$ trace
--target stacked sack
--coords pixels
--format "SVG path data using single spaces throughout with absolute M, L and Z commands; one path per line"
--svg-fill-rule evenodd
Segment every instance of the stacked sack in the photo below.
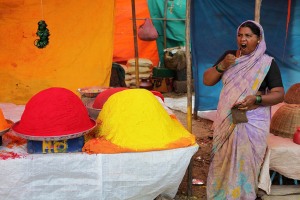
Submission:
M 133 89 L 136 85 L 135 59 L 131 59 L 127 61 L 125 73 L 125 82 L 127 87 L 132 87 Z M 153 64 L 151 60 L 144 58 L 139 58 L 138 64 L 139 70 L 139 79 L 144 78 L 148 78 L 151 76 L 152 72 Z

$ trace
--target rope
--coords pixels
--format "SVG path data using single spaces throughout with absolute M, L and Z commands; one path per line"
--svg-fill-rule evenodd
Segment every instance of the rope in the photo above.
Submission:
M 49 42 L 49 38 L 50 34 L 48 29 L 47 26 L 46 22 L 44 20 L 40 20 L 38 23 L 38 30 L 35 34 L 41 38 L 34 41 L 35 46 L 39 48 L 43 48 L 47 46 Z M 41 7 L 42 19 L 44 19 L 43 3 L 42 0 L 41 1 Z
M 44 19 L 44 15 L 43 6 L 43 1 L 41 0 L 41 7 L 42 19 Z

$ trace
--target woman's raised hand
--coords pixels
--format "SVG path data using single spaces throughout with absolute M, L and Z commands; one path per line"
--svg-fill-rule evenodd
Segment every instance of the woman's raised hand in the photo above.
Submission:
M 235 63 L 236 58 L 235 56 L 231 54 L 227 54 L 224 59 L 220 62 L 219 67 L 220 69 L 225 71 L 226 70 L 233 64 Z

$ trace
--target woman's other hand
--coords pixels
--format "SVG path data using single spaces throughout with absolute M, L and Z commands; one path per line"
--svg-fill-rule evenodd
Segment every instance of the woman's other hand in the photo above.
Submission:
M 234 107 L 238 107 L 238 109 L 243 110 L 251 110 L 255 109 L 260 106 L 256 104 L 255 105 L 256 100 L 256 96 L 254 95 L 250 95 L 246 97 L 242 100 L 243 101 L 238 102 L 232 106 Z
M 272 106 L 277 104 L 283 102 L 284 98 L 284 88 L 282 87 L 274 87 L 276 88 L 272 88 L 267 94 L 258 95 L 259 97 L 260 95 L 260 102 L 257 102 L 257 95 L 256 95 L 250 95 L 246 97 L 241 101 L 234 104 L 233 107 L 237 107 L 242 110 L 251 110 L 255 109 L 259 106 Z

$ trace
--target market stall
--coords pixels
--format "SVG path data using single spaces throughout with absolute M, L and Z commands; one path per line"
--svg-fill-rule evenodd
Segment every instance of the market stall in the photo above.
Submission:
M 181 182 L 192 156 L 198 149 L 197 145 L 187 147 L 168 150 L 130 153 L 108 154 L 67 153 L 37 154 L 28 154 L 26 150 L 26 143 L 21 145 L 15 139 L 16 145 L 12 144 L 13 133 L 8 131 L 3 138 L 3 144 L 0 148 L 0 193 L 1 199 L 61 199 L 65 200 L 70 199 L 110 199 L 114 200 L 119 199 L 147 199 L 151 200 L 161 194 L 163 194 L 174 197 Z M 19 120 L 21 115 L 24 110 L 24 105 L 18 105 L 3 103 L 0 106 L 6 118 L 9 118 L 15 122 Z

